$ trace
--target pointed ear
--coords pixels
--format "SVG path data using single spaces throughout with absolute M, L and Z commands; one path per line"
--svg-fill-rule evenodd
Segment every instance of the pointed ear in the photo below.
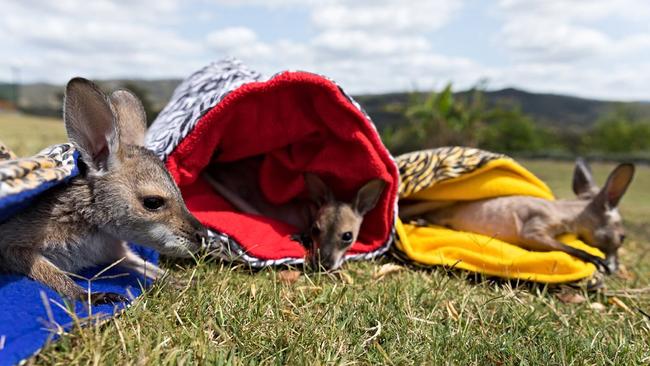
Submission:
M 598 193 L 598 188 L 593 179 L 591 168 L 583 158 L 577 158 L 574 170 L 573 181 L 572 185 L 574 194 L 581 198 L 591 198 Z
M 117 90 L 111 94 L 110 98 L 115 114 L 116 119 L 119 126 L 120 138 L 121 143 L 130 145 L 143 146 L 145 137 L 147 123 L 146 120 L 146 114 L 141 102 L 134 94 L 127 90 Z
M 386 184 L 383 180 L 377 179 L 373 179 L 364 185 L 358 192 L 353 204 L 353 208 L 362 215 L 364 215 L 374 208 L 379 200 L 384 189 Z
M 64 105 L 64 121 L 69 139 L 81 153 L 83 161 L 91 168 L 97 171 L 107 167 L 109 156 L 116 153 L 119 148 L 119 129 L 116 123 L 110 103 L 102 91 L 91 81 L 77 77 L 69 81 L 66 87 Z
M 622 197 L 625 193 L 634 176 L 635 168 L 633 164 L 625 163 L 617 166 L 609 176 L 605 185 L 599 194 L 598 199 L 604 203 L 607 209 L 612 209 L 617 207 Z
M 310 199 L 319 205 L 334 201 L 334 196 L 332 192 L 329 188 L 317 175 L 310 173 L 305 173 L 304 176 L 306 185 L 309 193 Z

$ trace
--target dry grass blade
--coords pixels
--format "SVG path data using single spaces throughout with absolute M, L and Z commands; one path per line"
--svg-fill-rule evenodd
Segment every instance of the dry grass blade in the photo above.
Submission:
M 445 304 L 446 309 L 448 314 L 453 320 L 458 321 L 460 318 L 459 314 L 455 307 L 451 301 L 446 301 Z
M 601 303 L 597 302 L 594 302 L 589 305 L 589 306 L 591 309 L 599 312 L 606 310 L 606 306 Z
M 556 294 L 555 296 L 563 303 L 568 304 L 578 304 L 582 303 L 586 301 L 586 299 L 584 296 L 577 292 L 573 292 L 565 291 L 566 292 L 561 292 Z
M 363 342 L 364 345 L 366 345 L 370 343 L 372 341 L 380 336 L 382 331 L 382 326 L 381 322 L 377 321 L 377 325 L 375 327 L 367 328 L 366 330 L 368 331 L 375 330 L 375 333 Z
M 433 325 L 437 324 L 433 321 L 416 317 L 412 316 L 408 316 L 406 317 L 412 320 L 417 322 L 421 322 L 427 324 Z
M 613 290 L 606 291 L 603 293 L 607 296 L 631 297 L 636 297 L 641 295 L 650 294 L 650 287 L 644 287 L 642 288 L 632 288 Z
M 320 286 L 299 286 L 295 288 L 300 291 L 305 291 L 314 292 L 321 291 L 323 288 Z
M 636 277 L 635 273 L 627 269 L 627 267 L 623 265 L 621 265 L 616 273 L 616 277 L 617 277 L 623 280 L 630 281 L 635 279 Z
M 278 273 L 278 278 L 280 282 L 287 284 L 292 284 L 296 282 L 300 277 L 302 273 L 300 271 L 292 270 L 283 270 Z
M 405 269 L 403 268 L 405 267 L 391 263 L 389 263 L 382 265 L 373 275 L 373 279 L 380 279 L 390 274 L 399 272 Z
M 609 297 L 609 302 L 614 305 L 619 307 L 626 312 L 633 315 L 635 314 L 623 301 L 616 297 L 611 297 L 610 299 Z
M 354 284 L 354 279 L 346 272 L 348 271 L 339 271 L 338 274 L 341 279 L 346 283 L 351 285 Z

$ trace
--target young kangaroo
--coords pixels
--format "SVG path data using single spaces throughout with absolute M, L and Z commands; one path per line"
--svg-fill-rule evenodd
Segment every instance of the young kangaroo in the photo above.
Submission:
M 188 211 L 177 187 L 161 162 L 153 153 L 142 147 L 146 128 L 145 112 L 137 97 L 125 90 L 117 90 L 107 97 L 90 81 L 75 77 L 67 84 L 64 105 L 64 120 L 69 140 L 80 152 L 80 175 L 64 185 L 53 188 L 41 196 L 31 207 L 0 224 L 0 269 L 26 275 L 49 286 L 70 299 L 87 299 L 89 295 L 66 274 L 91 266 L 112 263 L 121 260 L 120 265 L 156 280 L 163 272 L 157 266 L 142 259 L 127 246 L 126 241 L 146 245 L 170 256 L 186 256 L 199 249 L 207 234 L 206 230 Z M 89 298 L 93 304 L 127 301 L 116 293 L 92 293 Z
M 299 230 L 295 238 L 301 237 L 303 243 L 308 243 L 310 264 L 316 268 L 321 267 L 327 270 L 337 269 L 342 263 L 346 252 L 357 239 L 364 215 L 375 207 L 385 187 L 385 182 L 379 179 L 371 180 L 361 187 L 351 203 L 336 200 L 334 195 L 327 185 L 316 175 L 308 173 L 304 175 L 305 183 L 311 199 L 305 200 L 296 199 L 285 204 L 275 205 L 268 202 L 258 183 L 258 174 L 261 161 L 257 158 L 251 158 L 235 163 L 217 165 L 203 174 L 204 178 L 220 195 L 226 199 L 237 209 L 246 213 L 266 216 L 295 226 Z
M 617 252 L 625 237 L 621 216 L 617 208 L 620 200 L 626 191 L 634 175 L 634 166 L 630 164 L 621 164 L 613 170 L 601 190 L 595 185 L 590 168 L 582 159 L 577 159 L 573 180 L 573 189 L 578 199 L 553 201 L 527 196 L 508 196 L 463 203 L 458 203 L 429 212 L 422 216 L 426 221 L 458 230 L 481 234 L 492 237 L 535 251 L 563 251 L 584 261 L 589 262 L 608 273 L 615 272 L 619 266 Z M 586 243 L 599 249 L 606 254 L 605 260 L 581 250 L 569 246 L 554 239 L 562 233 L 575 233 Z

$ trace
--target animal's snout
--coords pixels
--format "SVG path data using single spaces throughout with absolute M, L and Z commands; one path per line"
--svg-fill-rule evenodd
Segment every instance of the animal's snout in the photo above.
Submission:
M 605 260 L 605 264 L 607 267 L 610 273 L 615 274 L 618 270 L 619 264 L 617 255 L 609 255 Z
M 320 266 L 323 270 L 328 271 L 334 270 L 336 265 L 336 261 L 331 259 L 324 259 L 319 262 Z
M 197 228 L 194 234 L 194 238 L 195 238 L 197 244 L 201 246 L 206 246 L 208 242 L 208 233 L 206 228 L 202 226 L 198 228 Z
M 208 241 L 209 237 L 207 228 L 202 224 L 191 214 L 188 211 L 186 219 L 189 224 L 191 229 L 187 233 L 191 235 L 188 239 L 192 240 L 196 244 L 198 248 L 206 247 L 208 245 Z
M 335 270 L 340 266 L 340 260 L 331 255 L 324 255 L 317 251 L 313 254 L 312 252 L 310 264 L 313 269 L 317 271 L 322 271 L 327 272 Z

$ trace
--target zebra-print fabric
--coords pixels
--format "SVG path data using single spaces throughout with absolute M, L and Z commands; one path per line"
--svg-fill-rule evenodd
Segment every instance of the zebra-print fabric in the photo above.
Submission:
M 158 155 L 161 159 L 165 160 L 184 138 L 190 133 L 202 116 L 219 103 L 228 93 L 244 84 L 261 80 L 261 74 L 249 69 L 238 60 L 232 58 L 212 63 L 191 75 L 176 88 L 168 105 L 163 109 L 149 129 L 146 139 L 146 147 Z
M 276 76 L 289 71 L 284 71 L 277 73 L 266 79 L 259 73 L 248 68 L 240 61 L 234 58 L 228 58 L 211 64 L 192 74 L 177 87 L 170 102 L 161 112 L 151 126 L 146 137 L 146 147 L 153 151 L 164 161 L 193 129 L 201 118 L 227 96 L 231 92 L 245 84 L 273 79 Z M 278 260 L 265 260 L 248 255 L 241 245 L 231 237 L 224 233 L 209 230 L 209 240 L 213 255 L 225 261 L 246 263 L 253 267 L 263 267 L 273 265 L 298 265 L 304 263 L 304 258 L 285 258 Z M 376 250 L 368 253 L 346 255 L 345 260 L 368 260 L 386 253 L 394 241 L 395 231 L 394 225 L 386 243 Z M 336 85 L 349 102 L 362 113 L 372 127 L 376 129 L 369 116 L 357 102 L 332 80 L 324 76 L 319 75 Z M 394 211 L 397 217 L 397 201 L 396 199 Z
M 486 151 L 474 148 L 462 147 L 443 147 L 434 149 L 418 151 L 401 155 L 396 158 L 400 176 L 399 197 L 404 198 L 429 187 L 436 183 L 461 176 L 471 172 L 481 167 L 490 161 L 502 158 L 508 158 L 507 156 Z

